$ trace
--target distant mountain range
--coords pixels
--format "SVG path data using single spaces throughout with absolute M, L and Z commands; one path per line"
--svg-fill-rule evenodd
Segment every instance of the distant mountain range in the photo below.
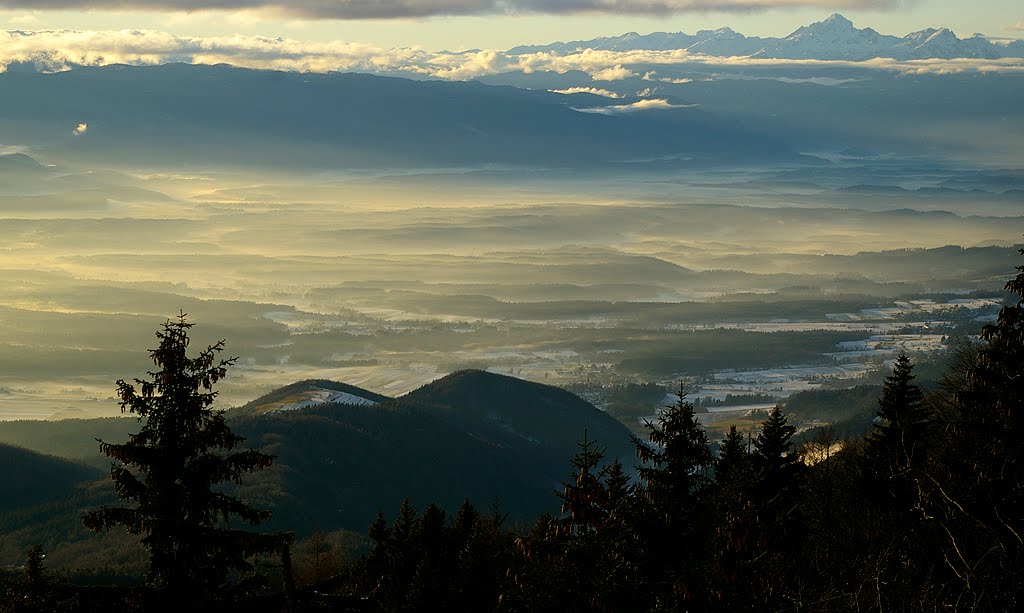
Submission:
M 900 37 L 881 34 L 870 28 L 857 29 L 849 19 L 837 13 L 820 22 L 801 27 L 784 38 L 745 36 L 727 27 L 714 30 L 702 30 L 695 34 L 658 32 L 644 35 L 632 32 L 619 36 L 552 44 L 514 47 L 507 52 L 517 55 L 546 52 L 564 55 L 587 49 L 617 51 L 656 50 L 685 50 L 691 53 L 725 57 L 746 56 L 776 59 L 803 59 L 860 61 L 875 58 L 890 58 L 900 60 L 973 58 L 995 59 L 1007 57 L 1024 58 L 1024 41 L 1018 40 L 1005 44 L 993 42 L 979 33 L 963 40 L 947 28 L 929 28 Z
M 0 191 L 34 191 L 34 180 L 59 165 L 231 169 L 251 167 L 296 170 L 448 168 L 502 171 L 657 173 L 724 166 L 822 164 L 830 152 L 865 150 L 881 155 L 975 160 L 997 167 L 1018 167 L 1024 114 L 1019 101 L 1024 74 L 1018 70 L 1021 60 L 1004 60 L 994 68 L 989 58 L 1024 57 L 1024 40 L 1003 45 L 979 36 L 959 40 L 949 29 L 925 30 L 900 38 L 857 27 L 837 14 L 780 39 L 745 37 L 727 28 L 693 35 L 656 33 L 512 49 L 513 53 L 547 52 L 550 56 L 594 48 L 593 60 L 533 63 L 529 57 L 503 61 L 468 82 L 455 82 L 350 73 L 301 73 L 189 64 L 83 67 L 48 75 L 24 67 L 0 73 L 0 133 L 7 151 L 28 151 L 43 167 L 17 155 L 0 159 Z M 657 57 L 644 49 L 682 49 L 697 54 L 838 61 L 709 61 L 683 53 Z M 873 58 L 976 58 L 945 65 L 846 61 Z M 152 197 L 126 194 L 121 200 Z
M 14 71 L 0 74 L 0 131 L 5 143 L 24 143 L 48 154 L 44 161 L 87 160 L 96 163 L 243 166 L 252 164 L 296 168 L 374 167 L 379 168 L 504 164 L 549 167 L 586 167 L 674 157 L 715 162 L 726 160 L 791 161 L 797 158 L 783 143 L 765 137 L 755 128 L 680 104 L 651 113 L 579 112 L 577 107 L 599 107 L 609 99 L 587 94 L 572 96 L 469 82 L 422 81 L 349 73 L 305 74 L 251 70 L 226 66 L 171 64 L 139 67 L 118 65 L 77 69 L 54 74 Z M 4 166 L 27 165 L 31 160 L 4 157 Z M 88 133 L 77 135 L 73 132 L 81 122 L 88 122 Z

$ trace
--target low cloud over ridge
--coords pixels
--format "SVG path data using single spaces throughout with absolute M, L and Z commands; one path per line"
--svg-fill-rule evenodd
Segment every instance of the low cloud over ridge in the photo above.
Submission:
M 745 11 L 787 7 L 858 8 L 888 8 L 904 4 L 902 0 L 592 0 L 276 0 L 0 0 L 0 8 L 42 10 L 135 10 L 169 12 L 188 12 L 210 10 L 247 10 L 306 18 L 348 19 L 378 19 L 459 15 L 476 15 L 530 13 L 556 14 L 594 13 L 632 15 L 668 14 L 692 11 Z

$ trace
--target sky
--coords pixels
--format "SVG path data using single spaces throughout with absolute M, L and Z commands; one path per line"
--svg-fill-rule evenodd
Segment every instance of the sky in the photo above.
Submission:
M 428 50 L 503 49 L 519 44 L 584 39 L 627 32 L 678 31 L 690 32 L 727 26 L 747 35 L 783 36 L 802 26 L 839 11 L 860 27 L 871 27 L 882 33 L 900 35 L 928 27 L 949 27 L 962 37 L 978 32 L 996 38 L 1024 38 L 1024 2 L 1017 0 L 849 0 L 837 3 L 826 0 L 98 0 L 0 0 L 0 30 L 155 30 L 181 36 L 207 36 L 255 35 L 311 41 L 343 41 L 385 47 L 418 47 Z

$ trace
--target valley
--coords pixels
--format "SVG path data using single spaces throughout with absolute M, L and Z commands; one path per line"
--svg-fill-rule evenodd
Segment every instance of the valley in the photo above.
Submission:
M 607 386 L 652 383 L 671 393 L 682 381 L 695 399 L 720 399 L 729 394 L 769 394 L 756 410 L 801 391 L 865 383 L 901 350 L 924 360 L 970 336 L 999 309 L 1001 280 L 1024 228 L 1016 194 L 1017 171 L 956 171 L 967 190 L 919 191 L 942 181 L 916 161 L 851 159 L 820 170 L 810 166 L 783 171 L 741 167 L 664 175 L 654 183 L 646 173 L 523 178 L 520 171 L 379 172 L 372 177 L 280 172 L 256 179 L 241 171 L 159 173 L 39 163 L 26 155 L 0 155 L 0 173 L 8 171 L 0 227 L 5 247 L 0 289 L 0 420 L 119 416 L 112 385 L 119 378 L 137 376 L 154 327 L 180 310 L 196 320 L 204 343 L 224 338 L 239 363 L 222 386 L 219 407 L 239 406 L 273 389 L 304 379 L 333 379 L 395 398 L 459 369 L 482 369 L 572 389 L 604 407 Z M 615 415 L 637 434 L 662 401 L 650 399 Z M 735 409 L 702 416 L 715 436 L 744 413 Z M 918 191 L 842 190 L 869 181 L 901 185 Z M 28 198 L 57 204 L 19 208 Z

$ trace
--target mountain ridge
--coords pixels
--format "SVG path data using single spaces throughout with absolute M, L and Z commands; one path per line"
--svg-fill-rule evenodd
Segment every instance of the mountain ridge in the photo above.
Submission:
M 432 167 L 498 164 L 576 168 L 593 166 L 620 167 L 638 158 L 673 156 L 692 160 L 692 165 L 730 160 L 794 160 L 798 157 L 782 143 L 762 135 L 759 129 L 720 117 L 704 109 L 679 105 L 650 112 L 602 114 L 575 110 L 573 96 L 476 82 L 423 81 L 355 73 L 302 74 L 214 65 L 168 64 L 153 66 L 113 65 L 54 73 L 0 73 L 0 122 L 8 128 L 5 141 L 31 143 L 55 162 L 85 158 L 112 164 L 226 164 L 232 167 L 253 165 L 303 169 Z M 70 135 L 77 121 L 89 121 L 88 133 L 77 137 Z
M 977 59 L 1024 58 L 1024 40 L 1016 40 L 1005 44 L 995 43 L 980 33 L 961 39 L 949 28 L 926 28 L 901 37 L 881 34 L 871 28 L 855 28 L 854 23 L 837 12 L 824 20 L 800 27 L 787 36 L 781 38 L 745 36 L 727 27 L 711 30 L 702 30 L 693 35 L 681 32 L 626 33 L 622 35 L 567 42 L 516 46 L 506 52 L 512 55 L 546 52 L 566 55 L 585 49 L 615 51 L 657 51 L 680 50 L 706 55 L 726 57 L 749 56 L 771 59 L 801 59 L 861 61 L 878 58 L 889 58 L 897 60 L 948 59 L 973 58 Z

